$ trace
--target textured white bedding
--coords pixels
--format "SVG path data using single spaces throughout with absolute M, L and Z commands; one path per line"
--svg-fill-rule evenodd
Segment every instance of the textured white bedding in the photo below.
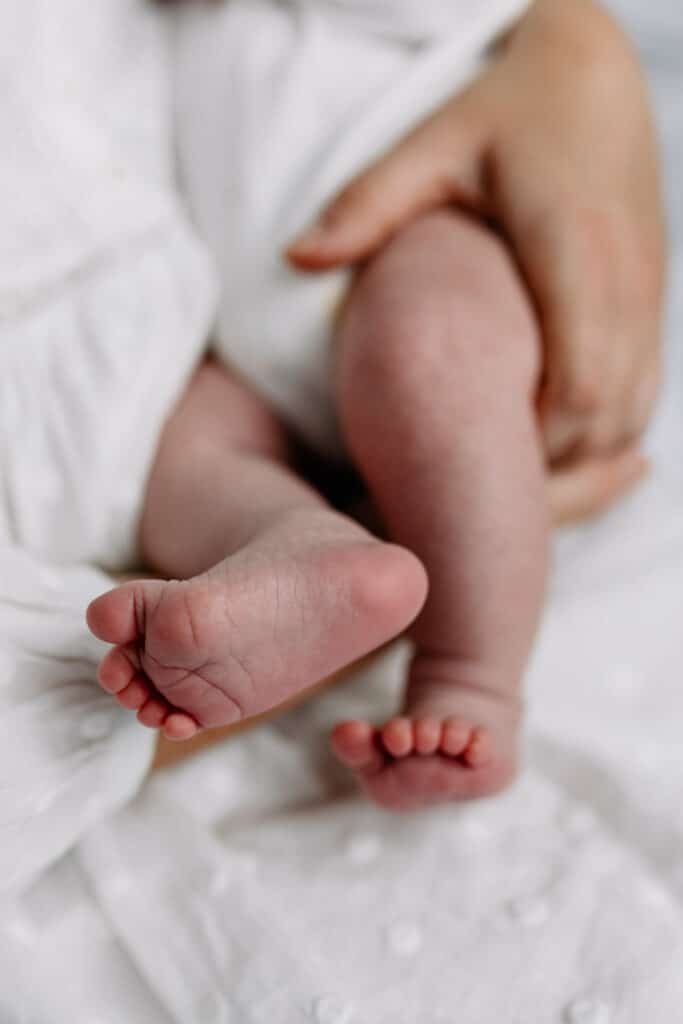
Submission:
M 155 779 L 134 797 L 151 754 L 151 738 L 111 705 L 92 683 L 99 647 L 82 629 L 82 605 L 107 582 L 91 570 L 52 570 L 7 547 L 0 554 L 0 1024 L 438 1024 L 673 1024 L 683 1018 L 683 465 L 683 206 L 679 183 L 683 170 L 683 17 L 678 0 L 621 0 L 616 6 L 633 26 L 651 69 L 666 150 L 674 245 L 669 326 L 669 370 L 663 404 L 650 439 L 658 470 L 651 482 L 602 522 L 564 535 L 559 541 L 553 594 L 530 677 L 526 770 L 515 788 L 497 800 L 400 819 L 377 811 L 355 794 L 326 751 L 325 733 L 338 714 L 382 713 L 398 686 L 401 652 L 305 707 Z

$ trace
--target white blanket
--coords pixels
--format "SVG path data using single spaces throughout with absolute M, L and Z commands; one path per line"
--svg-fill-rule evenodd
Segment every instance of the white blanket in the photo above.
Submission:
M 210 1024 L 416 1024 L 561 1024 L 674 1024 L 683 1011 L 683 882 L 681 620 L 683 589 L 683 514 L 680 460 L 683 396 L 679 335 L 683 321 L 683 207 L 672 189 L 674 239 L 668 391 L 652 440 L 660 472 L 650 484 L 602 522 L 562 537 L 551 601 L 529 681 L 529 719 L 525 771 L 516 787 L 496 800 L 401 818 L 379 812 L 357 795 L 326 749 L 326 732 L 339 714 L 380 714 L 396 700 L 402 651 L 316 702 L 142 785 L 151 754 L 151 736 L 114 708 L 92 683 L 100 647 L 82 628 L 82 608 L 108 581 L 94 570 L 53 568 L 9 546 L 0 553 L 0 1024 Z M 650 54 L 672 184 L 683 171 L 682 25 L 676 0 L 635 9 L 635 25 Z M 171 210 L 172 231 L 186 231 L 179 211 Z M 67 28 L 75 0 L 59 6 Z M 48 245 L 44 260 L 67 259 Z M 101 53 L 93 63 L 104 76 L 106 64 Z M 20 260 L 6 259 L 5 268 L 20 271 Z M 30 483 L 31 466 L 17 468 Z M 54 265 L 43 280 L 55 281 Z

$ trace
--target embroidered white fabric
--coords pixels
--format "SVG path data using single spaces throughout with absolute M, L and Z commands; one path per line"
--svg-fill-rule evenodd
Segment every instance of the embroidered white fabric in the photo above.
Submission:
M 683 883 L 681 625 L 683 582 L 683 485 L 679 461 L 683 400 L 683 205 L 672 187 L 673 256 L 668 389 L 652 438 L 661 474 L 606 519 L 562 536 L 547 617 L 530 675 L 525 771 L 514 789 L 496 800 L 403 818 L 381 813 L 357 796 L 326 750 L 326 732 L 339 714 L 382 714 L 396 698 L 403 652 L 396 650 L 375 668 L 289 715 L 153 779 L 143 787 L 154 738 L 111 705 L 93 684 L 100 647 L 83 628 L 82 607 L 108 584 L 98 571 L 51 565 L 7 545 L 0 550 L 0 1016 L 1 1024 L 304 1024 L 528 1024 L 672 1024 L 683 1007 Z M 680 50 L 683 32 L 677 0 L 654 0 L 647 8 L 622 0 L 653 60 L 652 70 L 672 186 L 683 172 Z M 43 280 L 63 289 L 59 232 L 46 248 Z M 133 12 L 130 0 L 100 0 L 82 9 Z M 64 0 L 54 15 L 73 31 L 75 0 Z M 32 279 L 34 271 L 2 257 L 2 267 Z M 119 307 L 95 298 L 105 319 Z M 40 463 L 25 464 L 23 480 L 40 471 Z M 48 18 L 55 4 L 39 3 Z

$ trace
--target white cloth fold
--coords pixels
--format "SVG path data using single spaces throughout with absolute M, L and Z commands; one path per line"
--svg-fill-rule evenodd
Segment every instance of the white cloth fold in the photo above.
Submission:
M 40 562 L 18 548 L 0 548 L 0 896 L 21 891 L 76 843 L 88 829 L 130 799 L 146 775 L 155 746 L 155 736 L 143 730 L 98 687 L 95 681 L 95 667 L 107 648 L 92 637 L 84 626 L 84 611 L 89 601 L 112 585 L 103 574 L 86 568 L 69 569 Z
M 205 348 L 215 309 L 214 279 L 208 258 L 190 228 L 172 188 L 171 104 L 165 35 L 158 15 L 139 0 L 67 0 L 59 5 L 33 0 L 4 9 L 0 53 L 0 135 L 4 141 L 0 170 L 0 542 L 21 544 L 31 551 L 63 561 L 91 561 L 121 569 L 135 561 L 137 524 L 147 477 L 163 424 Z
M 176 80 L 179 154 L 183 186 L 198 229 L 210 248 L 218 269 L 221 288 L 215 350 L 244 374 L 314 446 L 330 454 L 341 454 L 332 393 L 330 344 L 333 322 L 350 276 L 346 271 L 314 275 L 297 274 L 285 265 L 283 250 L 341 188 L 455 92 L 464 87 L 481 68 L 487 45 L 526 8 L 526 0 L 497 0 L 484 4 L 460 2 L 431 4 L 335 2 L 276 3 L 271 0 L 234 0 L 222 5 L 187 5 L 181 9 L 176 32 Z M 422 44 L 409 33 L 437 11 L 433 33 Z M 370 32 L 368 22 L 384 29 Z
M 411 44 L 417 45 L 458 32 L 466 33 L 471 25 L 480 23 L 483 14 L 494 17 L 501 24 L 520 13 L 522 6 L 529 4 L 515 0 L 494 0 L 485 5 L 479 0 L 421 0 L 420 4 L 412 0 L 290 0 L 293 6 L 317 9 L 326 8 L 328 12 L 340 15 L 354 28 Z

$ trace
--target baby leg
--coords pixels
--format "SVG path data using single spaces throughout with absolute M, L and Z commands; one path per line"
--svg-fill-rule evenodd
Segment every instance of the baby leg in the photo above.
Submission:
M 100 666 L 100 682 L 126 707 L 136 711 L 142 724 L 162 729 L 172 739 L 189 738 L 198 728 L 224 725 L 267 710 L 392 638 L 409 624 L 423 604 L 426 588 L 424 571 L 413 554 L 377 540 L 352 521 L 334 511 L 286 465 L 290 448 L 284 429 L 263 403 L 243 383 L 216 364 L 204 365 L 166 426 L 151 476 L 141 526 L 142 551 L 147 564 L 181 581 L 140 580 L 124 584 L 93 602 L 87 616 L 94 634 L 115 646 Z
M 540 364 L 539 340 L 530 304 L 505 245 L 491 232 L 460 213 L 443 211 L 426 216 L 401 233 L 360 275 L 343 315 L 338 342 L 339 407 L 348 446 L 373 495 L 392 539 L 415 552 L 427 569 L 430 595 L 411 632 L 417 648 L 410 670 L 403 714 L 377 731 L 361 721 L 337 727 L 333 743 L 339 756 L 358 771 L 365 786 L 382 804 L 405 809 L 438 800 L 479 796 L 499 789 L 514 777 L 520 709 L 520 682 L 536 628 L 544 592 L 548 533 L 543 465 L 533 406 Z

